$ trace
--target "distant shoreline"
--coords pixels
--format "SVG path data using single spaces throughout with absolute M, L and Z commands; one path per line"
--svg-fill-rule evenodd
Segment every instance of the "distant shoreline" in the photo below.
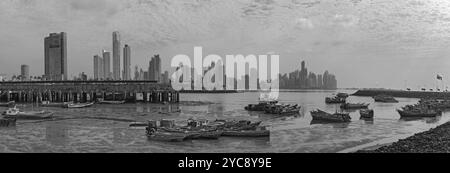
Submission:
M 450 92 L 442 92 L 422 91 L 407 91 L 403 90 L 385 89 L 362 89 L 353 94 L 355 96 L 363 96 L 372 97 L 378 95 L 389 95 L 394 97 L 409 98 L 450 98 Z

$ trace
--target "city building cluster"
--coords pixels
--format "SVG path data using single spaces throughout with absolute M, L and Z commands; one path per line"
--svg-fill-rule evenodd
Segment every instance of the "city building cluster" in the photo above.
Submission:
M 322 76 L 322 74 L 318 74 L 318 75 L 312 72 L 308 73 L 308 69 L 306 67 L 306 62 L 302 61 L 300 70 L 297 70 L 288 74 L 280 75 L 280 89 L 336 89 L 337 87 L 337 81 L 336 76 L 332 74 L 327 71 L 326 70 Z

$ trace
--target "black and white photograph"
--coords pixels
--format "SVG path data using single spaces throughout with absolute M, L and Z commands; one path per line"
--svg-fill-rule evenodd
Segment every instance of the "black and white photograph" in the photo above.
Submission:
M 176 154 L 197 153 L 202 154 L 251 153 L 255 154 L 274 153 L 326 153 L 370 155 L 374 153 L 450 153 L 450 1 L 444 0 L 1 0 L 0 8 L 0 153 L 143 153 Z M 233 158 L 209 162 L 200 162 L 184 156 L 173 163 L 174 167 L 209 167 L 218 166 L 243 167 L 272 167 L 278 161 L 262 155 L 257 158 Z

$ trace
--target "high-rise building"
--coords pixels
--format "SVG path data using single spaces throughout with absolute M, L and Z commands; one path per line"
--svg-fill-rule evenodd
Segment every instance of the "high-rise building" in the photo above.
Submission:
M 27 65 L 21 65 L 21 76 L 23 81 L 27 81 L 30 80 L 29 70 L 29 66 Z
M 121 47 L 120 38 L 120 33 L 116 31 L 117 32 L 113 32 L 113 79 L 116 80 L 120 80 L 120 70 L 121 72 L 120 63 L 120 51 Z
M 52 33 L 44 39 L 45 65 L 45 76 L 47 80 L 55 80 L 53 81 L 67 80 L 68 73 L 67 72 L 67 35 L 64 31 L 60 33 Z
M 106 52 L 108 51 L 103 50 L 103 62 L 104 78 L 106 80 L 110 80 L 112 78 L 111 75 L 111 65 L 110 52 Z
M 103 60 L 99 55 L 95 55 L 93 61 L 94 59 L 94 67 L 93 65 L 94 71 L 94 79 L 97 80 L 102 80 L 103 78 L 104 69 L 103 68 Z
M 148 80 L 154 81 L 161 82 L 161 61 L 159 55 L 156 55 L 152 57 L 149 64 L 149 71 L 148 69 L 149 76 Z
M 123 66 L 124 64 L 123 73 L 123 80 L 131 80 L 131 48 L 126 44 L 123 49 Z

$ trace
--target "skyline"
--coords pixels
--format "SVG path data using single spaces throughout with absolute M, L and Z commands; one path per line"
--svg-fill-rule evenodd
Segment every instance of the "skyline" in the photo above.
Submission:
M 92 56 L 100 53 L 102 49 L 112 52 L 110 32 L 119 31 L 122 35 L 121 41 L 133 47 L 133 60 L 131 66 L 145 67 L 152 55 L 161 54 L 163 71 L 168 70 L 171 74 L 174 69 L 168 69 L 171 58 L 178 54 L 191 54 L 193 46 L 204 46 L 206 54 L 262 54 L 273 52 L 280 54 L 281 73 L 286 73 L 298 68 L 303 60 L 309 62 L 311 71 L 332 71 L 339 79 L 339 87 L 373 87 L 404 88 L 406 82 L 411 89 L 426 85 L 429 89 L 435 85 L 435 74 L 443 74 L 445 84 L 450 71 L 447 67 L 450 63 L 446 55 L 450 53 L 448 36 L 450 12 L 444 7 L 450 2 L 442 1 L 385 1 L 376 3 L 368 1 L 319 1 L 315 2 L 257 1 L 247 0 L 227 2 L 215 1 L 192 1 L 178 2 L 129 0 L 125 1 L 109 0 L 88 1 L 84 0 L 71 1 L 41 0 L 14 0 L 0 2 L 0 19 L 6 27 L 0 33 L 2 47 L 0 53 L 0 73 L 19 74 L 20 64 L 29 64 L 31 75 L 44 74 L 44 68 L 41 62 L 44 53 L 41 46 L 43 37 L 49 33 L 64 31 L 68 33 L 68 48 L 69 78 L 82 72 L 92 75 L 92 65 L 84 63 L 92 61 Z

